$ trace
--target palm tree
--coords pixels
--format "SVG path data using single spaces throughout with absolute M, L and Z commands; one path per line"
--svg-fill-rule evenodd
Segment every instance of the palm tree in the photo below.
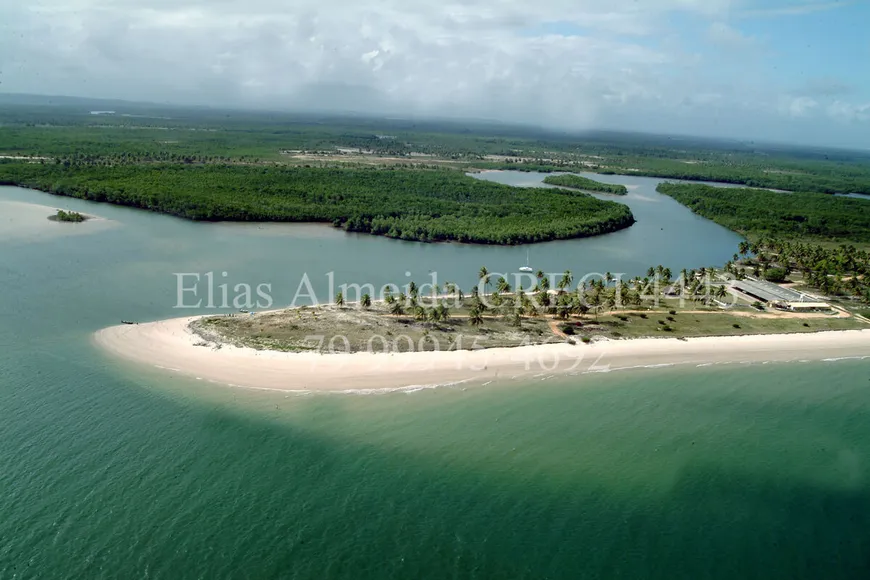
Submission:
M 450 310 L 444 303 L 437 305 L 436 309 L 438 313 L 439 320 L 445 322 L 449 320 L 450 316 Z
M 408 288 L 408 292 L 409 296 L 414 297 L 418 296 L 418 288 L 415 282 L 413 280 L 409 283 Z
M 469 321 L 472 326 L 481 326 L 484 321 L 481 311 L 477 308 L 473 308 L 469 314 Z
M 617 304 L 617 300 L 615 294 L 616 293 L 607 293 L 604 300 L 604 305 L 607 307 L 608 311 L 614 310 Z
M 414 314 L 414 318 L 419 321 L 426 321 L 428 317 L 427 310 L 422 306 L 419 305 L 413 308 Z
M 361 298 L 361 305 L 364 309 L 368 309 L 371 307 L 372 301 L 370 295 L 366 292 Z
M 497 291 L 504 293 L 510 293 L 511 289 L 511 285 L 508 282 L 504 277 L 500 277 L 497 284 Z
M 536 273 L 536 278 L 540 280 L 544 278 L 545 274 L 543 271 L 544 270 L 538 270 Z
M 391 307 L 391 314 L 392 314 L 398 317 L 404 315 L 404 309 L 403 305 L 401 301 L 395 300 Z
M 343 294 L 342 292 L 338 292 L 335 297 L 335 303 L 339 308 L 343 307 L 344 303 L 344 299 Z
M 738 245 L 738 250 L 741 255 L 745 256 L 750 252 L 750 248 L 751 248 L 750 244 L 748 241 L 744 240 L 745 241 L 741 241 Z
M 484 266 L 482 266 L 479 271 L 479 280 L 484 282 L 484 289 L 489 285 L 489 281 L 488 277 L 489 273 L 488 269 Z
M 540 280 L 539 285 L 541 289 L 541 290 L 546 292 L 549 288 L 550 286 L 549 279 L 545 277 Z
M 569 287 L 573 281 L 573 277 L 572 273 L 567 269 L 563 274 L 558 284 L 558 288 L 562 291 L 567 287 Z
M 576 300 L 573 305 L 573 309 L 581 318 L 587 314 L 589 310 L 589 306 L 583 301 Z
M 598 315 L 598 311 L 602 303 L 602 299 L 600 293 L 596 291 L 590 296 L 589 300 L 589 304 L 595 312 L 595 316 L 597 320 Z

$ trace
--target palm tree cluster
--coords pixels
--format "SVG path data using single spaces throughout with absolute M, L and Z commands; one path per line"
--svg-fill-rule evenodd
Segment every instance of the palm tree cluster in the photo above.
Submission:
M 744 258 L 742 263 L 751 267 L 755 275 L 770 279 L 769 274 L 776 270 L 781 271 L 786 276 L 797 271 L 801 274 L 804 282 L 809 286 L 817 289 L 825 295 L 851 297 L 870 305 L 870 252 L 860 250 L 852 245 L 841 245 L 835 248 L 828 248 L 818 245 L 766 237 L 752 243 L 742 242 L 737 250 Z M 730 263 L 725 267 L 731 271 L 742 271 Z

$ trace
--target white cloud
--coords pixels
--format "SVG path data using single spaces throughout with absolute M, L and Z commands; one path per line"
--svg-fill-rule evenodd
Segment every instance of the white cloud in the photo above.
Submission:
M 723 22 L 713 22 L 708 29 L 708 36 L 711 41 L 727 48 L 736 49 L 744 49 L 753 47 L 757 44 L 755 39 L 742 33 L 736 29 Z
M 812 98 L 804 96 L 798 97 L 786 97 L 782 99 L 780 108 L 783 113 L 795 118 L 806 117 L 809 115 L 818 107 L 819 103 Z
M 724 131 L 748 113 L 806 119 L 819 113 L 862 120 L 867 112 L 846 103 L 835 105 L 814 94 L 787 95 L 762 73 L 745 71 L 746 54 L 760 44 L 731 25 L 728 17 L 747 7 L 749 0 L 450 0 L 426 3 L 403 0 L 245 0 L 42 0 L 38 3 L 0 4 L 0 90 L 226 105 L 252 105 L 295 109 L 330 108 L 393 114 L 428 114 L 498 118 L 571 128 L 609 126 L 642 130 Z M 706 56 L 699 46 L 686 47 L 673 24 L 676 13 L 701 23 L 716 56 Z M 734 69 L 726 74 L 723 63 Z
M 854 122 L 861 122 L 870 121 L 870 103 L 858 105 L 843 102 L 836 100 L 828 106 L 827 111 L 829 116 L 839 121 Z

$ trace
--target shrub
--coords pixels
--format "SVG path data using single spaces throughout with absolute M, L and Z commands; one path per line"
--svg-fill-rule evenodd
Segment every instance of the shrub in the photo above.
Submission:
M 661 330 L 667 332 L 672 332 L 673 330 L 673 328 L 672 327 L 668 325 L 663 325 L 665 326 L 662 326 Z
M 669 314 L 673 316 L 677 314 L 676 310 L 671 310 L 670 309 Z
M 736 323 L 735 323 L 731 326 L 736 329 L 740 329 L 741 328 L 740 324 Z
M 575 329 L 573 325 L 569 324 L 563 324 L 560 328 L 563 333 L 567 335 L 574 335 L 575 333 Z
M 581 339 L 582 342 L 586 344 L 590 343 L 591 342 L 591 338 L 587 336 L 583 336 Z
M 785 281 L 787 274 L 785 268 L 775 267 L 773 268 L 769 268 L 765 271 L 764 275 L 764 279 L 770 282 L 779 283 Z
M 675 321 L 675 318 L 672 316 L 668 316 L 667 319 L 668 321 L 673 322 Z

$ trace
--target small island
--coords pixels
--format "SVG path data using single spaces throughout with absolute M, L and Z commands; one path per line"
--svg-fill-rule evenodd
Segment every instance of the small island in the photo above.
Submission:
M 556 186 L 589 191 L 619 195 L 626 195 L 628 190 L 624 185 L 614 184 L 607 184 L 572 174 L 551 175 L 544 179 L 544 183 Z
M 59 209 L 56 214 L 48 217 L 50 221 L 74 223 L 80 223 L 86 221 L 88 217 L 80 213 L 71 211 L 69 212 Z

